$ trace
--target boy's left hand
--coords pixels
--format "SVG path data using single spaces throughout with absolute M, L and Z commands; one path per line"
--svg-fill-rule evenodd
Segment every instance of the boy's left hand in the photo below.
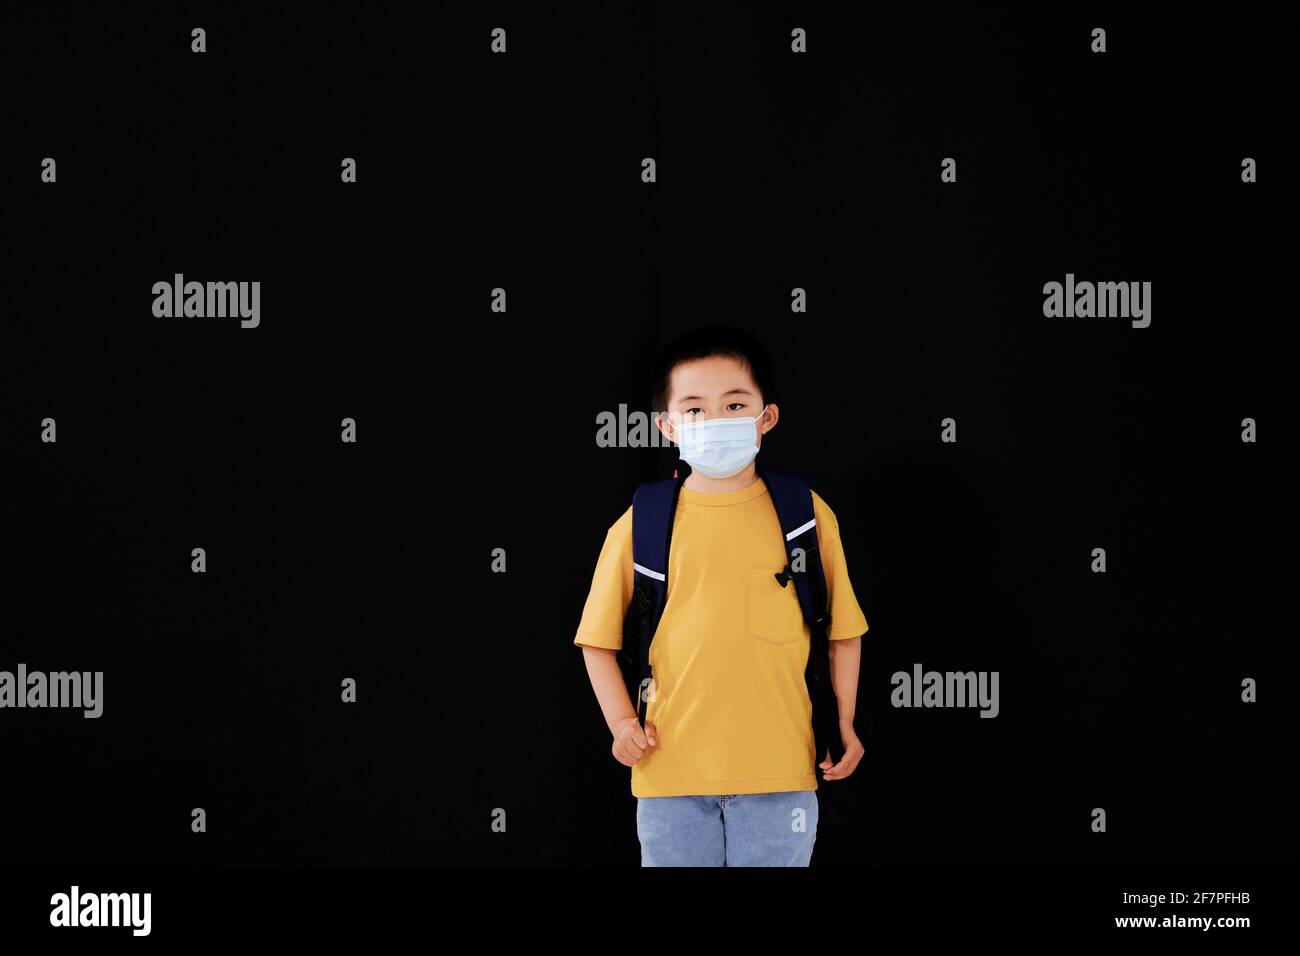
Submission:
M 823 780 L 844 779 L 853 773 L 865 751 L 856 734 L 851 722 L 841 721 L 840 726 L 841 740 L 845 751 L 839 763 L 832 764 L 829 749 L 819 766 L 823 772 Z

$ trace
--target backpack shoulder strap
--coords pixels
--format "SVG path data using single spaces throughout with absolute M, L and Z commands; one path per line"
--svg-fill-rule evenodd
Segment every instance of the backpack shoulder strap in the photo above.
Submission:
M 839 762 L 844 752 L 838 728 L 838 706 L 831 683 L 828 635 L 831 623 L 828 594 L 819 547 L 814 506 L 810 487 L 802 474 L 791 470 L 759 467 L 758 473 L 768 487 L 785 540 L 787 565 L 774 576 L 783 587 L 793 580 L 804 619 L 810 627 L 809 655 L 805 670 L 805 678 L 812 706 L 815 767 L 829 751 L 833 762 Z
M 644 727 L 648 692 L 653 676 L 649 660 L 649 648 L 666 603 L 668 558 L 675 515 L 681 486 L 688 472 L 682 468 L 673 478 L 641 484 L 633 496 L 632 523 L 634 580 L 632 599 L 627 611 L 625 635 L 634 635 L 639 643 L 635 668 L 638 717 Z M 629 653 L 624 655 L 624 661 L 631 665 Z
M 632 510 L 634 581 L 651 587 L 666 584 L 667 560 L 679 484 L 675 478 L 641 484 L 634 493 Z
M 820 554 L 811 489 L 802 474 L 785 469 L 763 468 L 758 471 L 769 490 L 784 535 L 788 564 L 776 579 L 784 586 L 789 579 L 794 581 L 804 617 L 816 635 L 817 630 L 828 631 L 830 624 L 827 589 Z

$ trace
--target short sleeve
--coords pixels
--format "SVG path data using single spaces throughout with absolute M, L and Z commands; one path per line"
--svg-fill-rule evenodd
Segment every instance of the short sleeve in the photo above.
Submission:
M 617 650 L 622 646 L 624 621 L 634 586 L 631 507 L 608 529 L 596 566 L 574 643 Z
M 828 640 L 852 639 L 868 632 L 868 623 L 855 595 L 849 575 L 837 519 L 827 504 L 814 491 L 813 496 L 818 540 L 828 592 L 831 615 L 831 625 Z

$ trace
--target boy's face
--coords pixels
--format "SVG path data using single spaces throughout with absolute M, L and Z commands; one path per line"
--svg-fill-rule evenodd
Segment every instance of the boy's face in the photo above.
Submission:
M 718 418 L 753 418 L 763 414 L 756 423 L 760 448 L 762 435 L 771 430 L 778 420 L 778 407 L 771 403 L 764 412 L 764 402 L 747 366 L 738 360 L 725 356 L 711 356 L 678 365 L 672 370 L 666 421 L 661 417 L 658 422 L 661 432 L 672 441 L 678 441 L 678 430 L 684 421 L 701 421 Z

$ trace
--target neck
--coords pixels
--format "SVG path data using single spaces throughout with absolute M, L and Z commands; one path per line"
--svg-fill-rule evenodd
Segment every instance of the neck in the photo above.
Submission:
M 711 478 L 694 471 L 685 479 L 683 486 L 693 491 L 704 493 L 724 493 L 742 490 L 753 484 L 757 479 L 756 463 L 752 462 L 735 475 L 725 478 Z

